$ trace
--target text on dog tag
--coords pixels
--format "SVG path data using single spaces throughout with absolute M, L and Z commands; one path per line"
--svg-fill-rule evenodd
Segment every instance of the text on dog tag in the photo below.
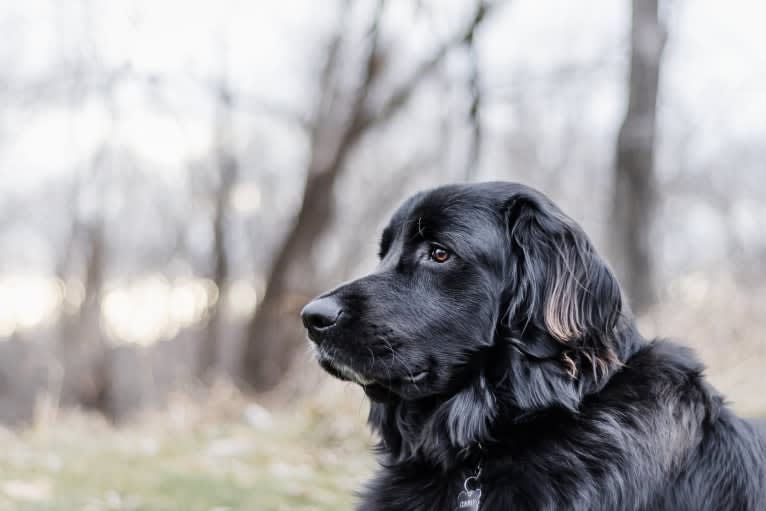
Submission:
M 462 491 L 458 496 L 457 511 L 479 511 L 481 495 L 481 489 L 469 491 Z

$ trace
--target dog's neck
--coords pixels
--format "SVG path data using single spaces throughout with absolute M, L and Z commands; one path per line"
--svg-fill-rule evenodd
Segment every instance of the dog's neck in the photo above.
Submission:
M 372 402 L 369 420 L 371 427 L 381 438 L 376 450 L 383 458 L 384 465 L 407 463 L 423 464 L 440 468 L 445 472 L 452 470 L 458 466 L 475 464 L 478 458 L 479 445 L 478 441 L 465 445 L 458 445 L 451 436 L 446 400 L 422 399 L 415 401 L 398 399 L 385 402 Z

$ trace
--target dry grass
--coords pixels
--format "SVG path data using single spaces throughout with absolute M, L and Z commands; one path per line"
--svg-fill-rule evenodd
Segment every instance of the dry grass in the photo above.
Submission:
M 246 400 L 228 387 L 218 387 L 202 406 L 183 398 L 175 399 L 166 410 L 149 415 L 117 429 L 97 417 L 72 412 L 56 417 L 47 411 L 33 428 L 20 432 L 1 431 L 3 449 L 0 453 L 0 510 L 92 511 L 111 510 L 181 511 L 268 510 L 349 510 L 353 504 L 353 492 L 373 467 L 369 449 L 371 440 L 364 425 L 365 410 L 360 396 L 335 384 L 321 393 L 322 399 L 306 399 L 289 411 L 273 412 Z

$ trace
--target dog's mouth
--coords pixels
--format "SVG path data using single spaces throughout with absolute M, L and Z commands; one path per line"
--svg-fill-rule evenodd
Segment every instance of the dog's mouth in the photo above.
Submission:
M 364 392 L 371 400 L 379 402 L 388 402 L 396 400 L 398 398 L 415 398 L 422 395 L 422 389 L 420 384 L 424 384 L 427 380 L 429 375 L 428 371 L 422 371 L 415 374 L 392 379 L 386 379 L 362 385 Z
M 362 386 L 374 384 L 375 380 L 366 376 L 346 365 L 328 358 L 320 358 L 319 363 L 325 370 L 337 378 L 342 380 L 355 382 Z
M 366 371 L 358 370 L 319 349 L 314 349 L 315 355 L 321 367 L 333 376 L 339 379 L 356 383 L 363 387 L 368 395 L 373 398 L 394 392 L 405 393 L 411 388 L 417 390 L 418 386 L 427 382 L 430 372 L 426 370 L 409 371 L 403 375 L 393 375 L 387 372 L 383 375 L 374 375 Z

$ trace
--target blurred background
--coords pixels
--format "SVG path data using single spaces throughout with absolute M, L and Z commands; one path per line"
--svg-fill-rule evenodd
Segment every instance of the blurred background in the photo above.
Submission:
M 379 231 L 397 205 L 416 190 L 457 181 L 513 180 L 541 189 L 583 226 L 616 270 L 646 335 L 676 336 L 698 351 L 712 380 L 741 414 L 766 415 L 762 377 L 766 356 L 766 53 L 766 5 L 757 0 L 619 0 L 458 0 L 198 1 L 56 1 L 0 2 L 0 373 L 1 509 L 345 509 L 352 490 L 371 466 L 364 400 L 356 389 L 323 376 L 307 354 L 298 312 L 311 296 L 374 268 Z

